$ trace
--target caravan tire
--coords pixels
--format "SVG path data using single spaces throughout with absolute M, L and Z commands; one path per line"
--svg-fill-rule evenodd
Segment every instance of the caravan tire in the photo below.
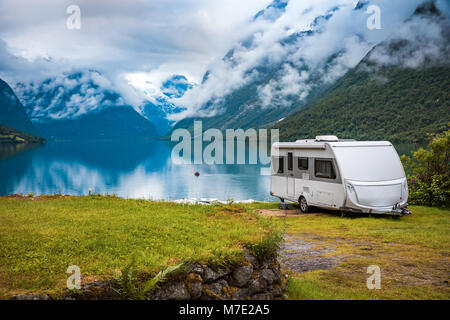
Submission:
M 301 211 L 303 213 L 308 213 L 309 209 L 309 207 L 305 198 L 306 197 L 301 196 L 299 199 L 300 212 Z

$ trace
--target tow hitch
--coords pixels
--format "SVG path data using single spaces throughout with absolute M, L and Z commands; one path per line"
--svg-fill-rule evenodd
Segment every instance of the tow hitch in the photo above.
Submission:
M 409 215 L 412 213 L 407 209 L 408 207 L 408 205 L 406 204 L 402 206 L 399 205 L 399 203 L 396 203 L 392 208 L 392 214 L 398 215 L 400 216 Z

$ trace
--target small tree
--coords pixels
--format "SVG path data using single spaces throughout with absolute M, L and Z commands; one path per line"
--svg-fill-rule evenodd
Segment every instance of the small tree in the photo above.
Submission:
M 428 146 L 427 150 L 421 148 L 413 154 L 412 158 L 403 155 L 401 158 L 403 164 L 408 178 L 409 190 L 409 201 L 413 204 L 434 206 L 441 207 L 450 207 L 450 165 L 449 161 L 450 147 L 450 129 L 440 134 L 430 134 L 431 141 Z

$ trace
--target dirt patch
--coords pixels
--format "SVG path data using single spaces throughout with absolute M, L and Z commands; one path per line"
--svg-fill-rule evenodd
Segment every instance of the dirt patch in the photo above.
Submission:
M 256 210 L 257 213 L 262 216 L 271 217 L 279 217 L 296 216 L 300 216 L 300 211 L 297 209 L 281 210 L 273 209 L 275 210 L 267 209 L 263 209 L 259 210 Z
M 338 265 L 341 260 L 341 256 L 323 256 L 335 251 L 335 248 L 328 246 L 325 248 L 317 248 L 317 241 L 313 242 L 307 241 L 304 239 L 294 236 L 285 236 L 285 241 L 280 251 L 280 263 L 283 269 L 287 271 L 292 271 L 298 273 L 306 272 L 314 270 L 326 269 L 330 269 Z
M 301 212 L 298 208 L 293 207 L 285 210 L 273 209 L 261 209 L 254 211 L 258 214 L 262 216 L 269 217 L 287 217 L 291 216 L 300 217 L 305 217 L 318 216 L 322 214 L 318 213 L 309 213 L 305 214 Z

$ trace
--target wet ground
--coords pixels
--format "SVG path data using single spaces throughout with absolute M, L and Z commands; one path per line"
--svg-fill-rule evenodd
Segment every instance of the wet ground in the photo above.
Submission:
M 310 242 L 295 236 L 285 236 L 285 241 L 281 250 L 280 251 L 280 262 L 283 269 L 288 271 L 292 271 L 299 273 L 321 269 L 330 269 L 338 265 L 341 257 L 337 256 L 328 257 L 323 255 L 331 253 L 336 250 L 332 247 L 328 246 L 325 248 L 318 248 L 316 243 Z

